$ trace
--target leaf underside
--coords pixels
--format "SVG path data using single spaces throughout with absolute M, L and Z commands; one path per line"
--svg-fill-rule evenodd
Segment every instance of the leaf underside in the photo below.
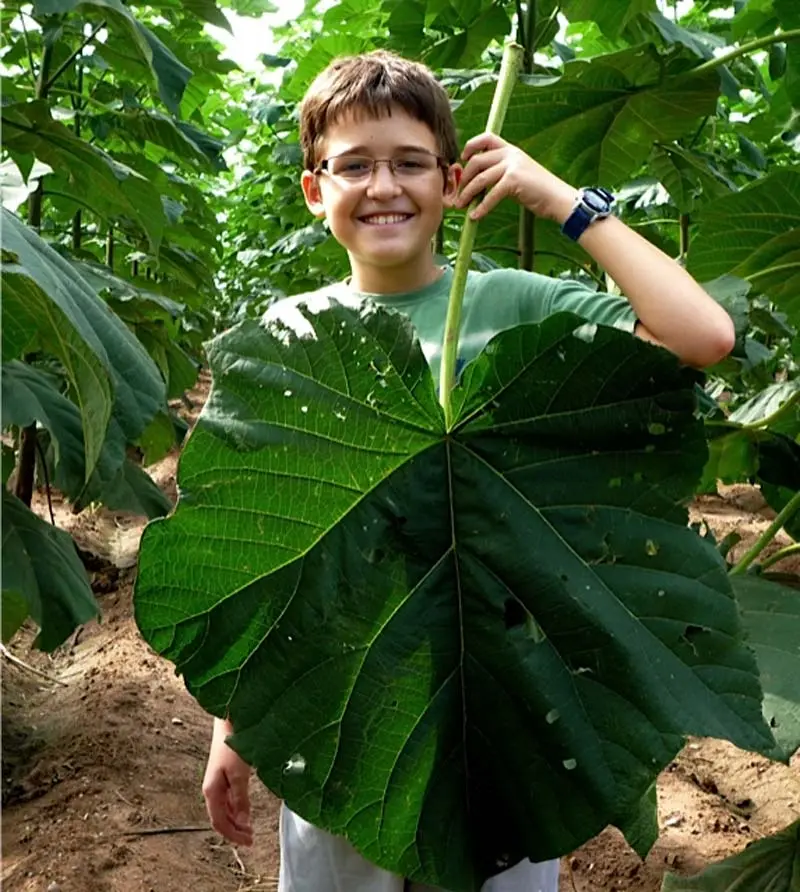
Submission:
M 327 308 L 295 308 L 283 323 L 238 325 L 210 344 L 213 392 L 181 459 L 179 505 L 172 518 L 150 524 L 144 536 L 136 596 L 136 618 L 149 644 L 171 659 L 202 706 L 217 715 L 229 714 L 237 731 L 230 743 L 287 804 L 310 822 L 347 837 L 367 858 L 401 875 L 454 890 L 477 889 L 486 877 L 527 856 L 540 861 L 572 850 L 608 824 L 629 825 L 658 772 L 676 754 L 686 733 L 729 738 L 744 748 L 770 752 L 776 747 L 761 717 L 761 696 L 753 655 L 745 648 L 723 563 L 712 546 L 686 527 L 685 501 L 706 460 L 701 424 L 692 418 L 694 375 L 665 351 L 566 313 L 498 334 L 466 370 L 454 395 L 458 424 L 447 434 L 429 369 L 408 320 L 374 306 L 352 309 L 332 302 Z

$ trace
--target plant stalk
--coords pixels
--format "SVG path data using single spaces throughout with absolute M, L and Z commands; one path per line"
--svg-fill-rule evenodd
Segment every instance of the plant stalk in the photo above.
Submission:
M 794 393 L 771 414 L 757 421 L 748 423 L 741 426 L 743 430 L 752 430 L 766 428 L 773 424 L 789 412 L 796 403 L 800 402 L 800 389 Z
M 696 67 L 686 70 L 680 77 L 694 76 L 714 70 L 740 57 L 780 42 L 788 42 L 800 39 L 800 29 L 785 31 L 757 39 L 734 49 L 729 52 L 709 60 Z
M 521 207 L 519 217 L 518 241 L 519 249 L 519 268 L 528 271 L 534 271 L 535 251 L 535 216 L 527 207 Z M 524 37 L 522 70 L 527 74 L 532 74 L 534 69 L 534 56 L 537 38 L 538 8 L 538 0 L 528 0 L 527 7 L 521 30 Z
M 115 249 L 114 230 L 113 226 L 109 226 L 106 242 L 105 262 L 108 268 L 113 271 L 114 267 Z
M 107 24 L 105 19 L 98 24 L 79 46 L 59 67 L 52 76 L 48 76 L 46 82 L 46 90 L 49 90 L 62 74 L 67 70 L 83 51 L 85 48 Z
M 37 439 L 37 426 L 35 422 L 21 430 L 20 446 L 15 487 L 15 494 L 29 509 L 32 502 L 36 467 Z M 27 214 L 28 223 L 36 232 L 40 231 L 42 214 L 43 179 L 39 178 L 37 187 L 28 199 Z M 46 45 L 43 52 L 37 79 L 35 93 L 36 99 L 46 99 L 48 90 L 47 80 L 53 56 L 53 47 Z
M 690 222 L 690 218 L 688 214 L 680 214 L 680 240 L 679 255 L 681 259 L 685 261 L 689 248 Z
M 796 542 L 782 548 L 765 559 L 759 564 L 762 571 L 772 566 L 776 563 L 795 554 L 800 554 L 800 542 Z
M 77 253 L 81 249 L 82 235 L 82 212 L 79 208 L 73 216 L 72 225 L 72 250 Z M 73 106 L 76 110 L 73 126 L 74 132 L 76 137 L 80 138 L 81 134 L 81 114 L 83 106 L 80 102 L 73 101 Z M 82 97 L 83 89 L 83 70 L 80 66 L 76 66 L 76 86 L 78 95 Z
M 746 552 L 736 565 L 729 572 L 729 576 L 742 575 L 750 565 L 777 533 L 800 509 L 800 492 L 798 492 L 784 507 L 769 526 L 750 549 Z
M 477 197 L 468 207 L 461 235 L 450 295 L 444 333 L 440 371 L 439 396 L 444 412 L 447 431 L 453 427 L 452 392 L 455 383 L 455 373 L 462 307 L 469 267 L 477 230 L 477 221 L 471 219 L 470 214 L 481 201 Z M 505 48 L 498 79 L 485 131 L 498 135 L 503 124 L 513 88 L 516 82 L 522 56 L 522 47 L 516 43 L 508 43 Z

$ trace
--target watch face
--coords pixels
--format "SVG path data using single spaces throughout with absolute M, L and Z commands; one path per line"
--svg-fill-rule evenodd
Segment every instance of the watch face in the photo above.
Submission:
M 583 195 L 583 203 L 594 212 L 601 213 L 609 212 L 610 204 L 605 198 L 592 191 L 586 190 Z

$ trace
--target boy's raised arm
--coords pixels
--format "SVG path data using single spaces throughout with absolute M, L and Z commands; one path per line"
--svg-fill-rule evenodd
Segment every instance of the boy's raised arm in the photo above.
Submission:
M 579 243 L 613 278 L 633 307 L 639 321 L 636 335 L 669 348 L 686 364 L 700 368 L 712 365 L 729 353 L 734 343 L 734 328 L 730 317 L 695 281 L 680 265 L 616 218 L 608 217 L 589 226 L 579 238 Z M 487 192 L 473 213 L 475 220 L 483 217 L 504 198 L 511 197 L 538 216 L 549 218 L 562 225 L 572 212 L 578 190 L 557 177 L 517 147 L 492 134 L 485 133 L 468 141 L 463 154 L 465 165 L 456 206 L 464 208 L 481 192 Z

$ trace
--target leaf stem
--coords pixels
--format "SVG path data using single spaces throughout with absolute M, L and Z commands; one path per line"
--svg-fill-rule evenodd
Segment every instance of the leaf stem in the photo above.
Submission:
M 785 31 L 757 39 L 734 49 L 729 52 L 709 60 L 696 67 L 687 70 L 682 76 L 694 76 L 712 71 L 742 56 L 777 43 L 800 39 L 800 29 Z
M 731 576 L 743 574 L 758 555 L 774 537 L 777 533 L 794 515 L 800 508 L 800 491 L 790 500 L 779 513 L 770 525 L 733 568 L 728 572 Z
M 85 48 L 107 24 L 105 19 L 98 24 L 79 46 L 58 68 L 52 76 L 47 79 L 46 86 L 47 91 L 51 88 L 65 70 L 75 61 Z
M 24 42 L 28 58 L 30 72 L 30 76 L 33 87 L 36 88 L 37 79 L 36 68 L 29 40 L 28 32 L 25 22 L 26 13 L 20 11 L 20 21 L 22 29 Z
M 800 542 L 796 542 L 782 548 L 765 559 L 759 565 L 761 570 L 764 570 L 784 559 L 795 554 L 800 554 Z
M 443 340 L 439 388 L 439 398 L 444 411 L 447 431 L 453 427 L 452 392 L 455 382 L 455 373 L 462 307 L 470 261 L 477 231 L 477 222 L 470 217 L 470 213 L 480 203 L 477 197 L 469 206 L 462 229 L 449 300 Z M 517 43 L 508 43 L 505 48 L 498 79 L 486 127 L 487 132 L 499 134 L 502 126 L 522 59 L 523 48 Z
M 761 419 L 741 425 L 741 429 L 750 430 L 765 428 L 773 424 L 787 413 L 800 399 L 800 390 L 797 390 L 771 414 Z

